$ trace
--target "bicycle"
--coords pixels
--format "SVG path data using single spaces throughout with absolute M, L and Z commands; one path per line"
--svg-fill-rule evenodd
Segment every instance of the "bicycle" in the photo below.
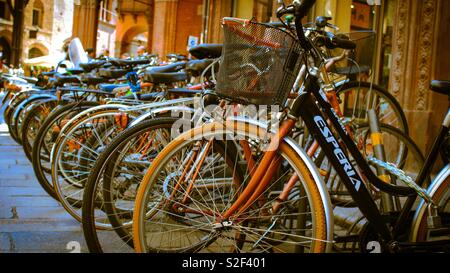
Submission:
M 303 150 L 288 136 L 300 117 L 317 141 L 368 222 L 361 238 L 362 251 L 369 242 L 377 241 L 383 250 L 394 252 L 422 249 L 441 251 L 449 248 L 450 240 L 416 242 L 438 227 L 438 219 L 446 220 L 445 213 L 440 214 L 442 199 L 435 200 L 450 190 L 445 175 L 439 175 L 427 192 L 420 187 L 427 177 L 438 152 L 448 133 L 448 117 L 432 150 L 418 176 L 417 184 L 396 168 L 375 158 L 367 158 L 371 163 L 384 168 L 408 186 L 388 184 L 375 175 L 329 103 L 321 92 L 318 78 L 324 67 L 319 63 L 309 69 L 304 88 L 284 115 L 279 131 L 269 132 L 263 125 L 250 120 L 229 117 L 224 123 L 213 122 L 191 130 L 172 141 L 153 161 L 138 189 L 133 217 L 134 248 L 139 252 L 230 251 L 302 251 L 320 252 L 329 250 L 333 242 L 333 222 L 328 192 L 316 168 Z M 252 162 L 252 157 L 245 158 L 246 163 L 235 164 L 244 168 L 249 181 L 240 181 L 235 172 L 239 167 L 227 169 L 228 183 L 215 186 L 214 181 L 215 172 L 203 166 L 213 166 L 228 159 L 213 152 L 216 139 L 222 139 L 227 136 L 234 136 L 235 140 L 246 140 L 252 149 L 267 140 L 267 147 L 260 155 L 257 162 Z M 301 21 L 316 1 L 306 0 L 279 9 L 276 15 L 294 14 L 299 47 L 293 59 L 297 60 L 299 55 L 306 54 L 319 61 L 317 50 L 304 34 Z M 365 182 L 391 195 L 400 195 L 409 197 L 400 212 L 383 214 L 373 200 Z M 266 93 L 253 94 L 254 98 L 282 104 L 286 98 L 286 88 Z M 224 26 L 235 32 L 243 31 L 256 25 L 246 20 L 238 24 L 235 19 L 229 24 L 224 20 Z M 231 93 L 229 88 L 221 95 L 235 101 L 234 96 L 247 103 L 251 92 Z M 418 196 L 423 199 L 413 222 L 407 221 L 414 203 Z M 272 50 L 288 35 L 264 42 Z M 289 63 L 291 74 L 299 66 L 292 58 Z M 265 39 L 269 37 L 270 29 L 264 27 Z M 349 155 L 355 159 L 358 169 L 352 164 Z M 430 225 L 426 225 L 429 212 L 431 217 Z M 408 234 L 407 227 L 412 227 L 413 232 Z M 224 55 L 228 54 L 225 42 Z M 409 241 L 402 237 L 410 235 Z
M 194 85 L 186 88 L 175 88 L 183 79 L 199 77 L 204 69 L 211 64 L 213 60 L 205 59 L 184 63 L 186 72 L 168 73 L 162 73 L 165 67 L 158 67 L 145 72 L 143 82 L 150 81 L 153 85 L 161 84 L 157 98 L 173 98 L 169 100 L 154 100 L 155 93 L 145 94 L 140 97 L 141 101 L 135 101 L 134 106 L 125 100 L 111 100 L 112 104 L 107 104 L 88 109 L 73 117 L 61 130 L 52 148 L 51 167 L 52 183 L 59 200 L 68 213 L 72 215 L 76 220 L 81 221 L 81 209 L 83 202 L 84 187 L 92 167 L 109 142 L 118 134 L 128 128 L 148 119 L 165 116 L 176 111 L 180 113 L 193 112 L 194 96 L 200 92 L 200 87 L 207 84 Z M 181 63 L 176 63 L 170 67 L 178 67 Z

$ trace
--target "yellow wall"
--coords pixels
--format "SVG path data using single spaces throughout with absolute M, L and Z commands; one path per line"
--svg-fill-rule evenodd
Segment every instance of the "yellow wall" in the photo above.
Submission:
M 236 0 L 235 3 L 235 12 L 234 16 L 238 18 L 242 18 L 251 19 L 253 16 L 253 0 Z

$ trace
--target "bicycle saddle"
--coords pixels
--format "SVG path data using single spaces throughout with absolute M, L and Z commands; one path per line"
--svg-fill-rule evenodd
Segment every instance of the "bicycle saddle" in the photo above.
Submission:
M 89 72 L 99 67 L 103 66 L 106 62 L 107 61 L 92 61 L 94 62 L 85 63 L 81 63 L 80 66 L 85 72 Z
M 200 60 L 193 60 L 189 61 L 186 65 L 186 70 L 194 76 L 196 77 L 197 76 L 201 75 L 204 70 L 215 60 L 212 59 L 204 59 Z
M 148 68 L 146 71 L 150 73 L 159 73 L 176 72 L 182 69 L 186 66 L 186 62 L 182 61 L 183 62 L 177 62 L 175 63 L 162 66 L 157 66 Z
M 121 87 L 126 87 L 129 85 L 127 84 L 99 84 L 99 87 L 102 91 L 107 92 L 113 92 L 114 89 Z
M 80 79 L 76 76 L 68 76 L 56 75 L 56 80 L 55 84 L 58 85 L 62 85 L 68 83 L 80 83 Z
M 115 69 L 100 69 L 97 74 L 100 77 L 111 79 L 115 79 L 120 78 L 125 75 L 127 74 L 127 70 L 121 69 L 113 70 Z
M 103 83 L 106 81 L 105 78 L 92 76 L 84 76 L 86 77 L 82 77 L 82 82 L 88 85 L 95 85 Z
M 147 64 L 151 62 L 151 60 L 149 59 L 139 59 L 135 60 L 117 59 L 110 59 L 109 61 L 113 66 L 120 67 L 134 66 Z
M 450 81 L 445 81 L 433 80 L 432 82 L 431 80 L 430 88 L 431 90 L 442 94 L 450 96 Z
M 81 74 L 85 72 L 83 69 L 75 68 L 67 68 L 66 71 L 73 75 L 77 75 Z
M 187 73 L 183 72 L 160 73 L 153 73 L 145 72 L 143 81 L 152 83 L 157 84 L 165 84 L 183 81 L 187 80 Z
M 209 58 L 213 59 L 218 58 L 220 57 L 222 53 L 222 49 L 223 45 L 221 44 L 201 44 L 191 48 L 189 51 L 191 55 L 198 59 L 204 59 Z

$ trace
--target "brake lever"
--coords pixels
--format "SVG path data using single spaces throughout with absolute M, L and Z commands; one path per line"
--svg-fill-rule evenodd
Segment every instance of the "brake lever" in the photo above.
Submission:
M 331 28 L 337 31 L 341 30 L 340 29 L 338 26 L 328 23 L 327 22 L 326 26 Z

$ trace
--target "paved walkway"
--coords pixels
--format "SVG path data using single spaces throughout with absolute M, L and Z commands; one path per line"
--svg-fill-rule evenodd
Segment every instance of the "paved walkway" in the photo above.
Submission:
M 52 198 L 42 189 L 34 175 L 33 170 L 22 149 L 9 135 L 5 124 L 0 124 L 0 252 L 70 252 L 79 246 L 82 253 L 87 251 L 80 224 L 75 220 Z

